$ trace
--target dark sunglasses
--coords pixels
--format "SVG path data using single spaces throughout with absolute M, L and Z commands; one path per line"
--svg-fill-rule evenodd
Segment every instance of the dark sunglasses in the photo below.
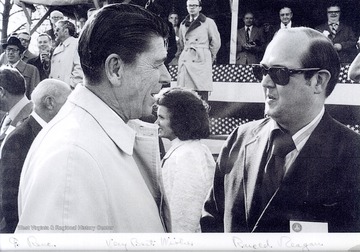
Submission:
M 268 68 L 260 64 L 252 64 L 252 70 L 254 75 L 257 80 L 261 81 L 263 77 L 267 75 L 268 74 L 274 83 L 283 86 L 287 85 L 289 82 L 290 76 L 294 74 L 303 73 L 309 71 L 317 71 L 321 69 L 319 68 L 305 68 L 293 69 L 289 69 L 285 67 L 272 67 Z

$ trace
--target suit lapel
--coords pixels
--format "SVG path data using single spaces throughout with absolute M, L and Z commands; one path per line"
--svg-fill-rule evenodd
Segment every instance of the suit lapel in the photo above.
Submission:
M 267 153 L 267 147 L 269 135 L 270 125 L 268 122 L 265 126 L 266 127 L 258 128 L 262 130 L 254 129 L 254 137 L 245 145 L 244 174 L 244 193 L 246 213 L 248 224 L 251 228 L 255 223 L 259 215 L 260 206 L 257 204 L 259 203 L 256 199 L 259 187 L 258 185 L 259 181 L 259 174 L 262 174 L 262 170 L 265 165 Z

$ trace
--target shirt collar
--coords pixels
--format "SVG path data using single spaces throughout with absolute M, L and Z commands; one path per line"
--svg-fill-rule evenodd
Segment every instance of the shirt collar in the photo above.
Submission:
M 31 115 L 41 126 L 43 129 L 47 124 L 47 122 L 42 119 L 34 110 L 31 114 Z
M 304 139 L 308 138 L 319 123 L 324 114 L 325 110 L 325 109 L 323 106 L 320 112 L 312 121 L 295 133 L 292 137 L 293 140 L 297 150 L 300 150 L 303 145 L 300 143 L 302 143 Z M 271 133 L 276 129 L 281 129 L 275 120 L 272 120 L 273 123 L 270 131 L 270 135 L 271 137 Z
M 77 85 L 68 98 L 68 102 L 70 102 L 84 109 L 93 117 L 106 133 L 119 148 L 123 151 L 129 155 L 132 155 L 135 141 L 135 131 L 125 124 L 121 117 L 115 113 L 112 109 L 97 96 L 87 88 L 82 85 Z
M 339 22 L 328 22 L 328 25 L 330 25 L 334 24 L 339 25 Z
M 22 109 L 30 102 L 28 98 L 24 95 L 14 106 L 10 109 L 9 114 L 8 114 L 11 119 L 12 120 L 16 119 L 15 118 Z
M 292 26 L 292 21 L 290 21 L 286 26 L 286 28 L 291 28 Z M 280 28 L 285 28 L 285 24 L 281 22 L 280 26 L 282 27 Z
M 13 64 L 11 64 L 10 62 L 7 64 L 14 68 L 17 66 L 20 61 L 19 59 L 18 61 Z

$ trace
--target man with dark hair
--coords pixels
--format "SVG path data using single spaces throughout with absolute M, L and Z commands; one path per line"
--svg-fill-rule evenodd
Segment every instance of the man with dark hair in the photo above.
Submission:
M 55 116 L 65 102 L 71 90 L 69 85 L 61 81 L 53 79 L 46 79 L 38 84 L 31 96 L 34 106 L 33 111 L 26 120 L 9 134 L 1 152 L 0 171 L 0 207 L 4 216 L 0 216 L 1 222 L 4 226 L 1 225 L 0 233 L 14 233 L 18 220 L 18 213 L 17 200 L 19 183 L 22 167 L 28 152 L 33 141 L 42 128 Z
M 171 77 L 164 64 L 167 55 L 166 40 L 168 33 L 168 27 L 160 18 L 141 7 L 129 4 L 110 4 L 102 8 L 90 17 L 84 27 L 79 40 L 79 55 L 84 74 L 84 84 L 76 87 L 59 113 L 39 134 L 33 143 L 24 164 L 19 189 L 19 222 L 16 232 L 30 232 L 22 227 L 33 224 L 49 226 L 53 225 L 54 229 L 46 232 L 165 232 L 159 212 L 160 198 L 160 162 L 158 133 L 155 125 L 132 120 L 151 114 L 155 100 L 153 95 L 159 92 L 162 85 L 170 83 Z
M 39 55 L 38 56 L 34 58 L 29 60 L 28 63 L 35 66 L 38 70 L 40 75 L 40 80 L 43 80 L 49 77 L 50 69 L 51 47 L 51 37 L 46 33 L 40 33 L 37 39 L 37 43 L 39 51 Z
M 327 8 L 327 22 L 315 28 L 321 32 L 325 35 L 331 40 L 336 51 L 339 53 L 340 63 L 351 63 L 356 55 L 356 45 L 357 39 L 352 29 L 348 26 L 342 22 L 340 22 L 341 10 L 339 3 L 331 3 Z
M 32 110 L 32 103 L 25 95 L 25 80 L 18 70 L 4 66 L 0 68 L 0 110 L 7 112 L 1 122 L 0 135 L 1 149 L 6 137 L 15 127 L 19 125 L 28 117 Z
M 305 230 L 316 232 L 360 232 L 360 135 L 333 119 L 326 111 L 324 105 L 326 99 L 332 92 L 338 80 L 340 68 L 339 58 L 330 40 L 317 31 L 310 28 L 301 28 L 280 29 L 268 46 L 261 63 L 253 66 L 254 75 L 261 81 L 265 95 L 265 111 L 267 118 L 242 125 L 233 132 L 226 142 L 218 158 L 213 187 L 205 204 L 201 224 L 203 232 L 284 232 Z
M 75 25 L 71 22 L 66 20 L 61 20 L 56 23 L 55 34 L 56 40 L 60 44 L 55 48 L 51 58 L 51 68 L 49 78 L 53 78 L 61 80 L 68 84 L 73 88 L 79 83 L 82 82 L 83 77 L 82 68 L 81 70 L 79 55 L 77 51 L 78 45 L 78 40 L 74 37 L 76 33 L 76 29 Z
M 29 60 L 35 58 L 37 55 L 31 52 L 29 48 L 29 47 L 31 41 L 31 37 L 29 33 L 25 31 L 23 31 L 18 33 L 17 37 L 20 41 L 22 45 L 23 45 L 25 49 L 21 56 L 21 58 L 24 62 L 28 63 Z
M 36 67 L 32 65 L 28 64 L 21 60 L 21 56 L 25 49 L 25 48 L 21 43 L 19 39 L 15 37 L 9 37 L 6 43 L 1 46 L 5 49 L 5 54 L 7 58 L 7 65 L 18 70 L 22 75 L 25 79 L 26 85 L 26 96 L 30 99 L 31 92 L 40 81 L 39 73 Z

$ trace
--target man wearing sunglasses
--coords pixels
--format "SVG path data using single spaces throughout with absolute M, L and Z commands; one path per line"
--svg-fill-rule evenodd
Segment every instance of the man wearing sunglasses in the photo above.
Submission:
M 253 65 L 254 75 L 261 80 L 265 97 L 265 110 L 266 118 L 239 126 L 228 138 L 218 158 L 213 187 L 205 203 L 201 224 L 202 232 L 290 232 L 304 230 L 315 232 L 360 232 L 360 135 L 333 119 L 326 111 L 324 104 L 326 99 L 332 92 L 338 80 L 340 65 L 338 56 L 330 41 L 321 33 L 310 28 L 300 27 L 289 29 L 280 29 L 268 46 L 260 65 Z

